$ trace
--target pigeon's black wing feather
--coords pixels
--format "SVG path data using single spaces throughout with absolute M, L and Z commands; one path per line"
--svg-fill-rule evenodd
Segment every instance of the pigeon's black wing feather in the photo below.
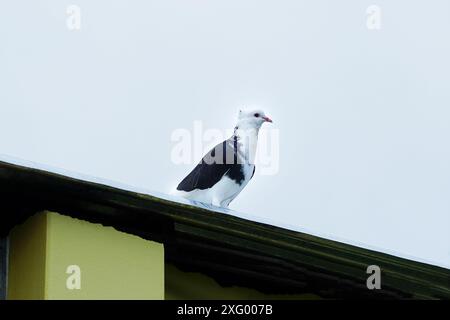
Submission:
M 177 188 L 177 190 L 189 192 L 198 189 L 202 190 L 210 188 L 216 184 L 226 173 L 236 171 L 241 166 L 237 163 L 236 142 L 230 146 L 229 140 L 226 140 L 216 146 L 205 155 L 201 161 L 180 183 Z

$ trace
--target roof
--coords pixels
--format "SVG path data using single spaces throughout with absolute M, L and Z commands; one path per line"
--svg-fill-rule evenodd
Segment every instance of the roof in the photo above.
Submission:
M 210 276 L 223 286 L 239 285 L 254 288 L 266 293 L 313 293 L 326 298 L 417 298 L 450 299 L 450 270 L 323 238 L 233 216 L 217 208 L 199 206 L 188 201 L 156 196 L 123 189 L 26 166 L 0 161 L 0 191 L 3 196 L 0 206 L 0 237 L 7 235 L 12 228 L 37 212 L 47 210 L 107 226 L 150 240 L 164 243 L 166 260 L 182 270 L 201 272 Z M 381 290 L 368 290 L 366 286 L 368 265 L 378 265 L 381 269 Z

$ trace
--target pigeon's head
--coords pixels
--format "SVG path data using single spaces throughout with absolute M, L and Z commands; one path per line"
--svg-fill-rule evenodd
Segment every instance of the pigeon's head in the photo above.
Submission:
M 243 128 L 255 128 L 259 129 L 263 123 L 268 122 L 272 123 L 273 122 L 270 118 L 265 115 L 264 111 L 257 109 L 255 110 L 240 110 L 239 113 L 238 118 L 238 122 L 237 126 Z

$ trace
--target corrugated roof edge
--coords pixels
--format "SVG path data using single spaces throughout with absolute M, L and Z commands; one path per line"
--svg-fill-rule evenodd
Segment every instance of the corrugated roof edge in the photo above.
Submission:
M 213 277 L 222 285 L 241 285 L 253 287 L 263 292 L 278 293 L 299 293 L 312 292 L 324 297 L 379 298 L 421 298 L 450 299 L 450 270 L 350 245 L 225 214 L 188 203 L 182 203 L 146 194 L 130 191 L 41 170 L 0 161 L 0 193 L 6 197 L 1 202 L 2 211 L 1 215 L 0 236 L 8 233 L 12 227 L 38 211 L 48 210 L 108 226 L 148 239 L 165 243 L 167 261 L 175 264 L 183 270 L 203 272 Z M 382 290 L 368 290 L 366 286 L 366 268 L 370 265 L 378 265 L 382 271 Z

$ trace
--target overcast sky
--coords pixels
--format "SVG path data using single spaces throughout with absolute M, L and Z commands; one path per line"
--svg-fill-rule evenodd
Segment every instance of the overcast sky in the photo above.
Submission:
M 166 192 L 192 169 L 194 164 L 176 165 L 171 157 L 173 132 L 181 128 L 193 131 L 195 121 L 201 120 L 203 128 L 233 129 L 238 108 L 258 104 L 272 117 L 279 136 L 279 169 L 276 174 L 262 175 L 260 171 L 229 208 L 314 233 L 445 266 L 450 267 L 450 40 L 450 4 L 449 0 L 413 1 L 318 0 L 302 1 L 221 0 L 107 1 L 15 0 L 2 3 L 0 13 L 0 153 L 160 192 Z M 379 6 L 381 20 L 371 21 L 368 29 L 366 9 L 374 3 Z M 72 3 L 81 9 L 80 30 L 73 10 L 65 12 Z

